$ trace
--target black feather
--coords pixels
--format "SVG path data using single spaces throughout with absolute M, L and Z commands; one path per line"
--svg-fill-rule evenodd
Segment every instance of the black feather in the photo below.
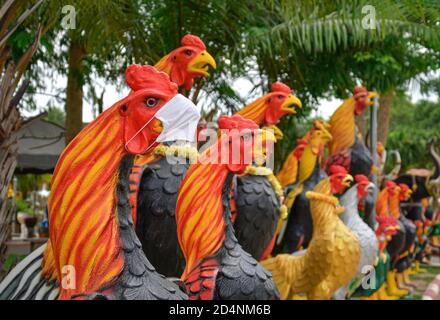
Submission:
M 236 203 L 236 219 L 234 223 L 234 229 L 238 241 L 245 251 L 250 253 L 255 259 L 259 260 L 272 239 L 275 233 L 279 217 L 279 208 L 280 206 L 278 198 L 266 176 L 243 176 L 236 179 L 236 192 L 234 196 Z
M 137 199 L 137 213 L 136 232 L 142 244 L 142 247 L 146 255 L 158 272 L 168 277 L 180 277 L 183 272 L 185 265 L 185 260 L 177 239 L 177 229 L 175 217 L 175 210 L 179 188 L 190 165 L 175 161 L 168 161 L 166 157 L 162 157 L 152 163 L 143 171 L 139 187 Z

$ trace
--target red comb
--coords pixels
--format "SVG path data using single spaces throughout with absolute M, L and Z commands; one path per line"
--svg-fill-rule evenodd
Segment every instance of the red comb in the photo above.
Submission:
M 157 71 L 153 66 L 132 64 L 133 65 L 128 66 L 125 72 L 126 81 L 132 90 L 136 91 L 141 89 L 150 88 L 154 88 L 162 91 L 168 93 L 173 93 L 177 94 L 178 87 L 175 83 L 170 81 L 169 77 L 166 73 Z
M 272 84 L 271 88 L 271 92 L 281 92 L 289 94 L 293 92 L 292 91 L 290 87 L 285 84 L 281 82 L 276 82 Z
M 409 191 L 409 189 L 408 185 L 404 184 L 405 183 L 400 183 L 399 186 L 400 187 L 402 192 L 406 192 L 408 189 Z
M 387 181 L 386 184 L 386 188 L 391 189 L 391 188 L 395 188 L 396 187 L 396 183 L 392 181 Z
M 259 129 L 259 126 L 254 122 L 239 115 L 235 115 L 231 116 L 220 116 L 218 120 L 219 128 L 220 129 L 227 129 L 229 130 L 234 129 Z
M 191 46 L 199 48 L 202 50 L 206 50 L 206 47 L 203 41 L 197 36 L 189 34 L 186 34 L 181 40 L 181 45 L 184 46 Z
M 354 89 L 354 95 L 356 95 L 360 93 L 368 93 L 367 89 L 365 87 L 361 86 L 356 86 Z
M 344 174 L 346 175 L 348 173 L 346 169 L 343 167 L 339 165 L 332 165 L 329 170 L 330 174 L 330 175 L 339 174 Z
M 361 174 L 357 175 L 356 174 L 355 179 L 356 183 L 360 184 L 361 183 L 369 183 L 369 182 L 368 178 L 364 175 L 359 175 Z

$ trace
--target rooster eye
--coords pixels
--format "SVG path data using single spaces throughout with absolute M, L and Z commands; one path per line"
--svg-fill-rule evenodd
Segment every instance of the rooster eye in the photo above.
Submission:
M 283 95 L 279 95 L 277 96 L 279 100 L 281 100 L 285 97 Z
M 185 50 L 185 54 L 188 56 L 191 56 L 192 55 L 192 51 L 188 49 L 189 50 Z
M 151 98 L 146 98 L 145 100 L 145 104 L 147 108 L 152 108 L 156 106 L 158 104 L 159 100 L 158 98 L 154 98 L 150 97 Z

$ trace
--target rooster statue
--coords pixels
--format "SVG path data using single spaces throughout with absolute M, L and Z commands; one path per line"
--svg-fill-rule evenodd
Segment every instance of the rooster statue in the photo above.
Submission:
M 286 211 L 282 203 L 284 194 L 281 186 L 270 168 L 263 167 L 264 163 L 248 166 L 244 175 L 234 176 L 234 190 L 231 204 L 235 209 L 234 227 L 238 241 L 245 251 L 249 252 L 255 259 L 262 260 L 271 252 L 275 239 L 275 232 L 281 213 Z M 283 116 L 296 113 L 295 109 L 301 107 L 301 101 L 292 94 L 292 90 L 286 85 L 280 82 L 275 82 L 271 88 L 271 92 L 258 99 L 242 109 L 237 114 L 253 121 L 261 127 L 274 130 L 274 134 L 279 139 L 282 135 L 281 131 L 275 126 Z M 265 154 L 263 161 L 271 155 Z
M 400 290 L 397 286 L 394 269 L 398 258 L 399 253 L 402 248 L 405 237 L 402 227 L 398 225 L 398 220 L 393 214 L 392 208 L 396 205 L 396 200 L 398 201 L 400 190 L 396 184 L 392 181 L 388 181 L 385 183 L 385 187 L 379 194 L 376 203 L 376 207 L 377 217 L 383 219 L 387 219 L 390 225 L 393 226 L 394 230 L 393 234 L 387 242 L 386 250 L 389 258 L 389 268 L 386 275 L 386 289 L 389 297 L 399 298 L 409 293 L 406 291 Z
M 295 183 L 298 177 L 298 165 L 305 148 L 308 143 L 310 132 L 308 132 L 303 138 L 297 139 L 295 148 L 292 151 L 287 157 L 280 171 L 278 172 L 277 177 L 282 187 L 285 188 Z
M 399 219 L 400 215 L 400 198 L 401 190 L 399 186 L 392 181 L 387 181 L 386 184 L 387 190 L 393 190 L 389 192 L 389 215 L 396 227 L 396 233 L 392 237 L 387 246 L 387 250 L 390 256 L 390 269 L 387 275 L 387 280 L 388 294 L 401 297 L 409 294 L 410 291 L 399 288 L 397 281 L 396 267 L 400 254 L 404 247 L 406 235 L 406 231 L 403 225 Z
M 416 248 L 412 258 L 414 259 L 415 267 L 411 272 L 414 273 L 422 272 L 425 270 L 420 267 L 420 263 L 426 255 L 427 238 L 426 235 L 426 221 L 425 216 L 427 205 L 427 198 L 434 196 L 433 191 L 439 183 L 440 179 L 440 156 L 436 150 L 437 137 L 432 137 L 428 146 L 429 153 L 433 160 L 435 169 L 434 172 L 424 169 L 418 169 L 414 168 L 405 173 L 399 175 L 394 181 L 398 184 L 402 183 L 405 184 L 413 191 L 409 200 L 404 202 L 401 204 L 406 213 L 406 217 L 416 225 L 417 234 L 416 241 Z
M 230 204 L 230 194 L 233 175 L 243 173 L 254 157 L 261 156 L 262 151 L 254 147 L 253 139 L 259 134 L 264 141 L 274 138 L 269 133 L 260 131 L 258 125 L 251 121 L 236 115 L 231 117 L 220 117 L 218 123 L 222 133 L 217 141 L 200 155 L 199 160 L 196 164 L 192 164 L 180 187 L 176 210 L 177 231 L 179 242 L 186 260 L 186 266 L 181 278 L 184 282 L 190 299 L 196 300 L 265 299 L 277 299 L 279 295 L 270 273 L 263 268 L 249 253 L 245 252 L 236 239 L 231 217 Z M 232 154 L 233 150 L 240 154 Z M 228 155 L 223 154 L 228 151 Z
M 171 139 L 162 139 L 160 144 L 153 152 L 152 156 L 137 156 L 130 177 L 130 202 L 132 206 L 132 217 L 145 254 L 158 271 L 168 277 L 178 277 L 182 274 L 185 264 L 184 258 L 177 239 L 175 216 L 175 212 L 178 190 L 191 162 L 195 161 L 198 153 L 196 148 L 192 145 L 195 141 L 197 127 L 200 116 L 198 110 L 188 113 L 183 105 L 175 104 L 173 115 L 185 128 L 179 132 Z M 174 50 L 159 61 L 154 67 L 170 75 L 170 80 L 179 85 L 183 85 L 186 90 L 190 90 L 194 77 L 207 75 L 208 66 L 216 67 L 215 61 L 207 51 L 205 45 L 201 39 L 193 35 L 185 35 L 181 42 L 182 46 Z
M 390 216 L 386 215 L 382 216 L 378 215 L 376 216 L 377 226 L 375 232 L 378 242 L 378 254 L 375 263 L 375 271 L 374 286 L 372 285 L 368 287 L 360 286 L 355 291 L 352 296 L 364 298 L 371 300 L 395 300 L 399 297 L 388 295 L 386 288 L 386 278 L 390 265 L 390 258 L 388 253 L 386 247 L 391 238 L 396 232 L 395 226 Z
M 273 253 L 292 253 L 308 246 L 312 236 L 313 230 L 312 219 L 310 209 L 310 201 L 306 196 L 306 192 L 312 190 L 317 183 L 327 176 L 321 168 L 321 159 L 326 145 L 332 138 L 325 124 L 320 121 L 315 121 L 314 126 L 309 132 L 303 140 L 308 142 L 303 149 L 298 167 L 298 177 L 295 184 L 287 187 L 287 196 L 285 202 L 289 212 L 288 216 L 279 231 L 280 232 L 277 238 Z
M 329 157 L 327 160 L 327 168 L 334 164 L 340 165 L 346 168 L 351 175 L 363 174 L 368 177 L 371 173 L 373 162 L 370 152 L 359 137 L 356 132 L 355 116 L 363 114 L 365 108 L 374 104 L 370 99 L 378 95 L 374 92 L 369 92 L 363 87 L 355 87 L 353 96 L 345 100 L 341 106 L 334 112 L 329 121 L 330 127 L 330 132 L 333 138 L 329 146 Z
M 348 189 L 340 199 L 341 204 L 345 209 L 340 218 L 344 223 L 358 238 L 360 246 L 360 258 L 355 277 L 350 284 L 342 287 L 335 293 L 334 298 L 342 300 L 362 283 L 365 275 L 370 272 L 374 265 L 378 248 L 378 244 L 376 236 L 373 230 L 363 221 L 358 212 L 358 202 L 363 199 L 369 191 L 369 189 L 375 188 L 375 185 L 368 180 L 368 178 L 363 175 L 356 175 L 355 180 L 357 184 Z
M 203 41 L 199 37 L 189 34 L 181 38 L 181 46 L 160 59 L 155 65 L 155 68 L 160 71 L 167 73 L 170 77 L 171 81 L 175 82 L 179 87 L 183 86 L 185 90 L 189 90 L 193 87 L 195 77 L 208 76 L 209 67 L 216 68 L 216 63 L 213 57 L 206 51 L 206 47 Z
M 347 283 L 355 276 L 360 257 L 359 241 L 337 216 L 345 209 L 338 206 L 339 201 L 333 194 L 341 193 L 349 186 L 353 179 L 342 166 L 331 166 L 330 171 L 330 177 L 324 179 L 317 184 L 313 190 L 306 193 L 306 197 L 310 200 L 310 207 L 314 226 L 312 239 L 304 255 L 300 256 L 295 256 L 288 254 L 281 254 L 263 261 L 262 264 L 271 272 L 280 292 L 282 299 L 290 299 L 294 294 L 305 293 L 308 299 L 330 299 L 336 290 Z
M 400 224 L 404 228 L 405 232 L 405 239 L 404 244 L 400 253 L 396 264 L 397 274 L 397 281 L 398 287 L 405 289 L 408 291 L 412 285 L 409 276 L 409 269 L 411 266 L 411 257 L 414 249 L 416 237 L 416 226 L 412 221 L 405 217 L 404 211 L 400 205 L 400 202 L 406 201 L 411 197 L 412 191 L 406 184 L 402 183 L 398 185 L 400 189 L 399 202 L 399 208 L 396 207 L 392 209 L 395 210 L 399 220 Z M 397 212 L 398 208 L 400 210 Z
M 0 299 L 9 299 L 184 299 L 188 298 L 176 285 L 157 272 L 145 255 L 135 231 L 130 210 L 128 181 L 134 155 L 142 153 L 151 154 L 162 135 L 170 136 L 176 127 L 173 119 L 166 117 L 176 99 L 184 103 L 188 99 L 178 94 L 178 88 L 165 73 L 159 72 L 152 66 L 130 65 L 125 72 L 126 80 L 132 91 L 128 96 L 116 103 L 83 129 L 66 148 L 61 155 L 52 178 L 52 188 L 48 203 L 50 236 L 48 242 L 32 253 L 13 269 L 0 285 Z

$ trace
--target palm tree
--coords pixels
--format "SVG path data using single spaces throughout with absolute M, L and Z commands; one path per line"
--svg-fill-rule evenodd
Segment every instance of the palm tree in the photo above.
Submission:
M 12 47 L 7 43 L 25 19 L 35 11 L 42 1 L 39 1 L 34 5 L 25 9 L 19 1 L 9 0 L 4 2 L 0 10 L 0 72 L 1 76 L 0 83 L 0 267 L 2 264 L 2 260 L 5 249 L 5 242 L 10 235 L 10 228 L 12 220 L 12 210 L 7 197 L 7 192 L 16 164 L 17 141 L 14 134 L 20 126 L 20 114 L 17 106 L 19 102 L 26 90 L 28 82 L 19 82 L 36 50 L 43 30 L 39 28 L 31 45 L 23 50 L 22 54 L 14 57 Z
M 256 55 L 259 70 L 265 86 L 277 79 L 288 83 L 304 101 L 305 108 L 310 110 L 316 99 L 333 95 L 344 98 L 357 82 L 379 91 L 382 96 L 379 112 L 379 140 L 386 142 L 389 119 L 389 110 L 396 88 L 401 88 L 417 76 L 439 67 L 440 29 L 440 2 L 427 0 L 405 1 L 382 0 L 378 1 L 313 1 L 309 0 L 299 1 L 278 0 L 280 1 L 264 1 L 266 13 L 255 17 L 254 24 L 247 34 L 248 50 Z M 285 130 L 286 138 L 277 148 L 280 152 L 280 159 L 284 158 L 296 136 L 296 132 L 291 121 L 284 120 L 280 128 Z M 365 28 L 366 17 L 374 8 L 374 29 Z

